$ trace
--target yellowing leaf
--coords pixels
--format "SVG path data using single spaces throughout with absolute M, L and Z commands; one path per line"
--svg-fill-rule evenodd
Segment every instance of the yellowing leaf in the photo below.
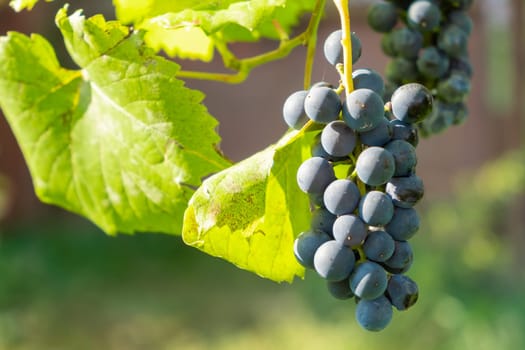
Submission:
M 309 227 L 309 199 L 296 185 L 296 171 L 302 161 L 309 156 L 310 146 L 313 139 L 312 133 L 293 132 L 288 134 L 277 144 L 207 179 L 193 196 L 184 217 L 183 238 L 186 243 L 215 256 L 222 258 L 242 268 L 278 282 L 285 281 L 291 282 L 295 276 L 303 276 L 304 268 L 298 264 L 293 254 L 293 241 L 298 234 Z

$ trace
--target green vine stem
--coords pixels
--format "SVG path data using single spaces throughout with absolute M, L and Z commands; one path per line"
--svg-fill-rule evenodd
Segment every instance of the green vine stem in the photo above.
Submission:
M 233 84 L 243 82 L 254 68 L 285 57 L 295 48 L 300 45 L 307 45 L 307 55 L 305 71 L 305 84 L 310 85 L 311 75 L 317 35 L 317 31 L 326 1 L 327 0 L 317 0 L 306 30 L 289 40 L 280 33 L 281 40 L 278 48 L 274 50 L 255 56 L 242 59 L 237 58 L 230 50 L 225 42 L 219 37 L 215 37 L 216 49 L 221 56 L 225 67 L 238 72 L 234 73 L 220 73 L 197 71 L 191 71 L 181 70 L 175 75 L 180 78 L 206 80 L 210 80 Z
M 346 90 L 346 95 L 347 95 L 354 90 L 352 78 L 352 57 L 351 34 L 350 20 L 349 5 L 349 0 L 333 0 L 334 3 L 338 11 L 340 17 L 342 34 L 343 57 L 344 57 L 343 69 L 340 71 L 343 84 Z
M 318 0 L 316 3 L 306 31 L 307 33 L 307 52 L 305 64 L 304 81 L 304 89 L 308 89 L 311 84 L 312 73 L 313 69 L 314 59 L 317 41 L 317 36 L 319 24 L 322 16 L 321 16 L 326 4 L 326 0 Z

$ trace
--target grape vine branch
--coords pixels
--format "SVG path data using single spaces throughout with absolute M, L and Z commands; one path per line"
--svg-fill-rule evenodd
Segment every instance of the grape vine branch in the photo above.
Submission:
M 307 56 L 305 66 L 304 83 L 305 87 L 309 86 L 311 81 L 311 76 L 316 45 L 318 28 L 323 12 L 325 6 L 326 0 L 317 0 L 309 21 L 307 29 L 290 40 L 287 36 L 282 35 L 278 48 L 262 54 L 247 58 L 239 59 L 235 55 L 221 39 L 216 42 L 216 47 L 223 60 L 224 66 L 237 72 L 233 74 L 229 74 L 197 71 L 188 71 L 182 70 L 178 72 L 176 76 L 180 78 L 218 81 L 221 82 L 235 84 L 243 82 L 254 68 L 285 57 L 295 48 L 304 44 L 307 48 Z M 274 26 L 279 27 L 278 23 L 274 23 Z M 278 33 L 283 33 L 279 28 Z

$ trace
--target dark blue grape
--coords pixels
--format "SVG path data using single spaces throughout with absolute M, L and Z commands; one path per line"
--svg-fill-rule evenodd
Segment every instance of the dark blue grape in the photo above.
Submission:
M 432 31 L 438 27 L 441 19 L 441 12 L 439 7 L 431 1 L 427 0 L 417 0 L 412 3 L 408 9 L 407 16 L 407 22 L 410 27 L 414 29 L 418 30 L 422 32 Z
M 424 188 L 422 180 L 416 175 L 414 174 L 407 177 L 393 177 L 386 185 L 385 191 L 392 199 L 393 204 L 398 207 L 405 208 L 411 208 L 424 196 Z
M 304 91 L 297 91 L 291 94 L 286 100 L 283 106 L 283 117 L 287 125 L 295 129 L 301 129 L 306 123 L 309 119 L 304 110 L 304 102 L 308 91 L 302 90 Z
M 321 134 L 321 143 L 324 150 L 330 155 L 334 157 L 343 157 L 348 155 L 354 150 L 357 140 L 355 132 L 342 120 L 335 120 L 325 126 Z
M 327 87 L 316 87 L 309 90 L 304 102 L 304 109 L 307 116 L 316 122 L 325 124 L 338 119 L 341 108 L 341 102 L 340 98 L 334 90 Z
M 340 281 L 327 281 L 327 286 L 328 290 L 332 296 L 338 299 L 343 300 L 352 298 L 354 295 L 350 287 L 348 278 L 345 279 Z
M 417 57 L 419 52 L 423 45 L 423 35 L 418 31 L 406 27 L 402 27 L 404 28 L 397 29 L 392 32 L 392 42 L 393 48 L 398 55 L 407 59 L 413 59 Z
M 335 174 L 332 166 L 326 159 L 319 157 L 313 157 L 304 161 L 300 166 L 297 172 L 297 182 L 301 190 L 306 193 L 322 193 L 331 182 L 335 180 Z
M 416 123 L 422 121 L 431 114 L 433 99 L 431 92 L 424 86 L 418 83 L 411 83 L 400 86 L 392 96 L 391 103 L 393 115 L 399 120 L 406 123 Z
M 473 22 L 470 16 L 464 11 L 458 10 L 456 11 L 450 12 L 447 17 L 448 22 L 457 26 L 463 30 L 467 35 L 470 35 L 472 31 L 473 27 Z
M 355 90 L 364 88 L 374 90 L 378 95 L 382 96 L 384 93 L 384 83 L 383 79 L 380 74 L 376 71 L 372 69 L 366 68 L 361 68 L 363 69 L 358 69 L 352 72 L 353 85 Z
M 335 215 L 342 215 L 351 213 L 356 209 L 360 199 L 360 195 L 359 190 L 356 184 L 350 180 L 346 179 L 337 179 L 330 183 L 325 189 L 323 198 L 326 209 Z
M 329 63 L 335 66 L 340 63 L 342 64 L 344 59 L 343 54 L 343 48 L 341 43 L 342 37 L 342 30 L 336 30 L 329 35 L 325 40 L 323 50 L 325 57 Z M 356 63 L 359 58 L 360 58 L 362 50 L 361 42 L 360 41 L 356 34 L 352 32 L 351 35 L 352 57 L 352 63 Z
M 337 217 L 333 214 L 329 212 L 326 208 L 317 208 L 312 212 L 312 216 L 311 220 L 310 229 L 314 231 L 322 231 L 332 236 L 332 228 L 335 221 Z
M 448 103 L 458 103 L 464 100 L 465 96 L 469 93 L 471 88 L 470 81 L 469 77 L 467 75 L 457 72 L 459 73 L 453 73 L 446 79 L 439 82 L 437 88 L 437 95 L 439 99 Z
M 406 83 L 417 80 L 419 75 L 418 68 L 416 64 L 413 60 L 406 59 L 402 57 L 397 57 L 388 62 L 385 69 L 385 75 L 388 80 L 397 84 L 401 84 Z
M 387 285 L 387 274 L 384 268 L 375 262 L 369 261 L 365 261 L 356 265 L 350 276 L 350 287 L 355 295 L 362 299 L 369 300 L 374 299 L 380 296 L 385 292 Z
M 379 331 L 384 329 L 391 321 L 393 314 L 392 306 L 389 300 L 385 296 L 381 296 L 372 300 L 365 300 L 363 299 L 359 301 L 356 307 L 356 319 L 361 327 L 369 331 Z
M 387 224 L 392 219 L 394 208 L 391 198 L 383 192 L 377 191 L 370 191 L 361 198 L 359 205 L 359 215 L 366 224 L 373 226 L 382 226 Z
M 414 257 L 413 255 L 413 251 L 409 242 L 405 241 L 395 241 L 395 248 L 393 253 L 391 257 L 383 263 L 380 264 L 389 272 L 393 274 L 399 274 L 404 273 L 409 270 L 413 262 Z
M 319 133 L 319 134 L 315 136 L 313 143 L 312 142 L 311 153 L 312 157 L 321 157 L 328 160 L 332 162 L 336 162 L 348 160 L 349 158 L 348 156 L 340 157 L 336 157 L 329 154 L 326 151 L 323 147 L 321 143 L 321 133 Z
M 393 155 L 395 162 L 395 171 L 393 176 L 397 177 L 402 176 L 408 176 L 414 172 L 415 167 L 417 163 L 417 159 L 415 147 L 408 142 L 403 140 L 393 140 L 387 144 L 383 147 L 387 150 Z
M 395 240 L 402 241 L 407 240 L 414 236 L 419 229 L 420 223 L 419 217 L 415 209 L 411 208 L 407 208 L 395 207 L 393 216 L 391 220 L 385 227 L 385 231 L 391 235 Z
M 448 55 L 443 51 L 434 46 L 430 46 L 421 50 L 416 62 L 417 68 L 420 74 L 427 78 L 432 79 L 438 79 L 443 77 L 447 72 L 449 68 L 450 63 Z
M 450 56 L 453 57 L 460 57 L 465 55 L 467 51 L 468 34 L 464 31 L 458 26 L 453 24 L 449 24 L 449 25 L 442 29 L 438 38 L 438 47 Z
M 355 256 L 352 249 L 334 240 L 330 240 L 322 244 L 315 253 L 314 258 L 314 268 L 321 277 L 329 281 L 341 281 L 349 276 L 355 264 Z
M 397 52 L 393 44 L 393 37 L 392 32 L 388 32 L 390 33 L 385 33 L 381 38 L 380 46 L 383 52 L 386 55 L 390 57 L 395 57 L 397 56 Z
M 462 56 L 460 57 L 451 57 L 450 59 L 449 70 L 454 73 L 454 72 L 458 72 L 465 75 L 469 78 L 471 78 L 473 73 L 473 69 L 468 56 Z
M 313 231 L 312 230 L 303 232 L 295 239 L 294 244 L 294 254 L 298 262 L 304 267 L 314 269 L 314 257 L 315 253 L 319 247 L 324 243 L 330 240 L 329 235 L 324 232 L 320 231 Z
M 362 243 L 366 236 L 367 232 L 367 228 L 364 222 L 358 217 L 354 215 L 348 214 L 339 216 L 335 221 L 333 225 L 333 233 L 334 239 L 349 247 L 356 247 Z
M 367 259 L 378 262 L 383 262 L 389 259 L 393 254 L 395 247 L 395 243 L 393 239 L 389 234 L 381 230 L 376 231 L 370 231 L 367 236 L 363 244 L 363 251 Z
M 383 118 L 379 124 L 373 129 L 365 132 L 359 133 L 359 138 L 362 144 L 369 146 L 382 146 L 391 140 L 393 132 L 391 123 L 387 118 Z
M 372 186 L 379 186 L 388 182 L 395 172 L 395 160 L 391 153 L 381 147 L 370 147 L 361 152 L 356 163 L 356 169 L 359 179 L 366 184 Z
M 347 99 L 343 105 L 343 120 L 353 129 L 358 132 L 363 132 L 371 130 L 377 126 L 381 122 L 384 117 L 384 103 L 381 97 L 375 91 L 368 89 L 358 89 L 351 92 L 347 97 Z
M 417 284 L 409 277 L 405 275 L 392 275 L 388 282 L 386 296 L 390 301 L 393 306 L 397 309 L 401 311 L 408 309 L 416 303 L 418 299 L 419 292 Z
M 418 130 L 413 124 L 405 123 L 397 119 L 394 119 L 389 122 L 392 126 L 392 139 L 399 140 L 403 140 L 408 142 L 415 147 L 417 147 L 419 140 Z
M 395 26 L 397 22 L 398 18 L 397 9 L 395 5 L 387 2 L 379 2 L 370 6 L 367 13 L 367 20 L 369 25 L 374 31 L 383 33 L 387 33 L 391 31 Z

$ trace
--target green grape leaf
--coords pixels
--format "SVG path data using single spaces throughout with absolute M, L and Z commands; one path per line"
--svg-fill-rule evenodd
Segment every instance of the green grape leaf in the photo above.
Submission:
M 17 12 L 19 12 L 25 9 L 30 10 L 34 7 L 39 0 L 13 0 L 8 4 Z M 46 2 L 51 2 L 54 0 L 46 0 Z
M 246 0 L 208 1 L 187 0 L 182 1 L 155 0 L 144 2 L 140 2 L 128 0 L 114 0 L 117 16 L 122 21 L 146 30 L 148 33 L 145 38 L 149 45 L 157 50 L 165 50 L 169 55 L 210 61 L 213 56 L 213 41 L 220 40 L 227 42 L 246 41 L 253 41 L 263 37 L 274 39 L 279 38 L 279 34 L 275 27 L 274 21 L 286 32 L 298 23 L 301 14 L 312 10 L 316 1 L 312 0 L 299 1 L 285 0 Z M 192 37 L 184 37 L 185 32 L 189 33 Z
M 294 276 L 304 276 L 304 268 L 296 262 L 293 252 L 293 241 L 298 234 L 309 227 L 310 217 L 308 196 L 299 190 L 296 181 L 296 172 L 302 161 L 310 156 L 310 146 L 313 141 L 313 134 L 294 131 L 284 136 L 278 143 L 207 179 L 192 197 L 184 216 L 183 238 L 186 244 L 193 246 L 211 255 L 225 259 L 239 267 L 256 273 L 261 276 L 278 282 L 285 281 L 292 282 Z
M 140 32 L 134 32 L 114 21 L 106 22 L 101 15 L 87 19 L 78 12 L 68 16 L 65 8 L 58 12 L 56 22 L 64 37 L 67 49 L 81 70 L 69 70 L 61 67 L 50 44 L 40 35 L 27 36 L 14 32 L 0 38 L 0 105 L 19 143 L 31 173 L 36 193 L 42 201 L 60 206 L 89 218 L 108 233 L 146 231 L 181 234 L 183 214 L 189 200 L 203 178 L 230 165 L 217 150 L 215 145 L 221 140 L 214 130 L 217 123 L 202 104 L 203 94 L 185 87 L 183 82 L 174 77 L 180 66 L 159 56 L 145 46 Z

